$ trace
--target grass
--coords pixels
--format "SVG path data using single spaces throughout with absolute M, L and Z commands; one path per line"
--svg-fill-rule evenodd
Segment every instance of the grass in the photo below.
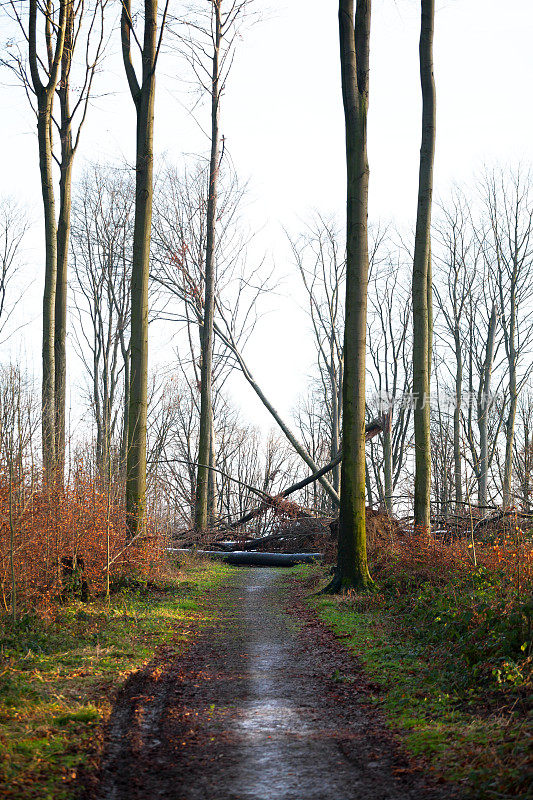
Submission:
M 532 796 L 530 748 L 532 730 L 531 703 L 530 649 L 531 601 L 516 599 L 511 603 L 499 576 L 482 569 L 475 575 L 450 574 L 445 582 L 406 580 L 406 575 L 390 577 L 373 593 L 340 597 L 314 595 L 308 600 L 319 616 L 357 657 L 374 687 L 372 699 L 401 737 L 407 750 L 415 757 L 424 759 L 427 768 L 439 777 L 460 783 L 464 797 L 506 799 Z M 323 576 L 319 568 L 298 568 L 297 573 L 308 585 Z
M 87 776 L 95 769 L 101 744 L 103 724 L 109 714 L 114 693 L 130 674 L 150 661 L 159 647 L 184 648 L 195 626 L 206 624 L 217 610 L 207 606 L 206 597 L 218 587 L 229 570 L 221 563 L 190 561 L 165 581 L 148 585 L 133 582 L 116 589 L 108 602 L 103 598 L 87 604 L 76 602 L 54 609 L 53 618 L 47 620 L 35 615 L 27 615 L 14 625 L 7 619 L 2 620 L 0 682 L 0 795 L 7 800 L 71 800 L 79 795 L 79 775 Z

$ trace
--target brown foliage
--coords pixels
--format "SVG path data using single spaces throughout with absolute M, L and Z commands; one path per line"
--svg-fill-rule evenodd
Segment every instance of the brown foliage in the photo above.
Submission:
M 90 593 L 94 594 L 105 590 L 108 568 L 111 582 L 125 575 L 147 576 L 161 556 L 161 548 L 155 531 L 150 529 L 146 536 L 131 541 L 128 537 L 122 505 L 108 492 L 78 473 L 71 486 L 52 492 L 47 492 L 27 486 L 12 487 L 13 557 L 17 600 L 23 607 L 44 608 L 65 589 L 62 558 L 81 558 Z M 5 476 L 0 476 L 0 602 L 6 612 L 11 602 L 11 558 L 10 494 L 9 481 Z

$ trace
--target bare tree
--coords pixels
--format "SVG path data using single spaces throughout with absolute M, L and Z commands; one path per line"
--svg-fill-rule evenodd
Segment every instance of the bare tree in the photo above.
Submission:
M 66 375 L 67 289 L 68 281 L 68 262 L 71 208 L 72 176 L 73 165 L 93 88 L 93 81 L 103 53 L 105 33 L 104 24 L 104 15 L 108 0 L 93 0 L 92 4 L 70 2 L 67 8 L 65 39 L 61 62 L 60 78 L 57 89 L 60 111 L 59 120 L 56 124 L 59 136 L 60 152 L 57 158 L 60 173 L 57 236 L 57 272 L 54 315 L 54 374 L 55 451 L 57 480 L 62 484 L 64 472 L 65 445 Z M 79 65 L 74 58 L 78 51 L 81 55 Z
M 214 458 L 212 381 L 213 359 L 213 325 L 215 310 L 217 215 L 219 172 L 224 151 L 220 130 L 220 119 L 222 100 L 234 57 L 235 45 L 239 35 L 242 22 L 247 12 L 252 0 L 238 0 L 226 3 L 222 0 L 204 0 L 193 7 L 187 37 L 180 36 L 181 47 L 191 67 L 199 87 L 210 100 L 210 147 L 208 177 L 205 240 L 205 266 L 203 302 L 201 380 L 199 465 L 197 481 L 196 528 L 200 531 L 208 526 L 208 505 L 213 506 L 213 500 L 209 501 L 209 463 Z
M 468 379 L 468 402 L 463 421 L 463 428 L 465 432 L 470 454 L 471 466 L 475 473 L 478 485 L 477 494 L 478 506 L 482 509 L 488 504 L 488 477 L 498 445 L 498 435 L 503 421 L 504 405 L 497 414 L 495 400 L 504 376 L 500 376 L 494 387 L 494 362 L 501 345 L 501 334 L 498 324 L 497 308 L 490 285 L 487 286 L 489 275 L 486 269 L 482 269 L 476 278 L 464 309 L 467 327 L 467 337 L 465 349 L 465 361 Z M 474 430 L 474 420 L 478 433 L 476 438 Z
M 342 330 L 343 301 L 342 294 L 345 287 L 345 260 L 339 243 L 340 235 L 333 221 L 317 215 L 304 234 L 297 239 L 289 238 L 295 262 L 301 276 L 308 300 L 308 306 L 316 347 L 319 378 L 323 388 L 324 406 L 327 411 L 330 423 L 330 435 L 329 460 L 333 460 L 339 452 L 340 443 L 343 369 L 343 353 Z M 340 492 L 340 464 L 332 470 L 332 485 L 336 492 Z M 312 451 L 308 449 L 314 460 L 318 461 Z
M 13 282 L 20 270 L 21 262 L 23 241 L 29 226 L 25 213 L 12 198 L 3 198 L 0 202 L 0 336 L 3 336 L 16 305 L 21 296 L 21 290 L 14 288 Z M 12 295 L 14 290 L 17 295 Z
M 113 465 L 121 475 L 125 464 L 127 445 L 127 415 L 129 384 L 129 333 L 130 311 L 131 243 L 133 224 L 133 183 L 120 171 L 95 165 L 84 173 L 73 202 L 71 243 L 73 264 L 72 286 L 78 322 L 75 332 L 78 352 L 85 366 L 90 382 L 89 397 L 96 427 L 96 461 L 101 477 L 107 481 L 111 467 L 113 443 L 116 442 Z
M 217 261 L 217 280 L 213 329 L 220 348 L 215 351 L 213 363 L 220 375 L 212 383 L 220 387 L 228 369 L 238 367 L 265 407 L 273 417 L 295 450 L 313 472 L 317 472 L 319 468 L 274 407 L 254 377 L 243 355 L 243 349 L 255 326 L 257 319 L 257 300 L 270 286 L 270 275 L 260 277 L 261 265 L 253 270 L 246 261 L 246 240 L 242 236 L 238 210 L 241 192 L 232 175 L 227 184 L 222 180 L 219 189 L 225 186 L 220 204 L 216 255 Z M 166 178 L 162 183 L 157 206 L 155 229 L 154 280 L 170 296 L 183 302 L 182 308 L 177 311 L 165 305 L 158 312 L 161 318 L 174 319 L 186 323 L 191 354 L 194 350 L 193 338 L 190 334 L 192 322 L 203 327 L 203 296 L 205 225 L 205 192 L 198 172 L 192 171 L 182 179 L 173 171 L 170 176 L 168 187 L 165 191 Z M 338 494 L 323 475 L 319 480 L 334 502 L 338 503 Z M 196 369 L 197 360 L 193 357 L 193 365 Z
M 530 174 L 519 169 L 512 174 L 494 172 L 486 177 L 483 190 L 485 205 L 489 223 L 489 231 L 486 241 L 486 255 L 491 264 L 507 366 L 508 376 L 507 390 L 508 402 L 505 424 L 505 456 L 502 494 L 504 507 L 509 507 L 511 499 L 514 427 L 519 394 L 533 368 L 530 357 L 533 341 L 533 201 Z
M 446 342 L 450 344 L 454 359 L 454 404 L 453 427 L 454 488 L 456 504 L 459 508 L 463 500 L 462 434 L 461 408 L 463 397 L 464 361 L 468 356 L 465 345 L 468 339 L 468 306 L 471 301 L 480 254 L 478 239 L 474 232 L 468 206 L 462 194 L 456 192 L 447 206 L 441 206 L 441 218 L 435 226 L 441 252 L 436 259 L 441 269 L 443 291 L 436 285 L 435 292 L 437 304 L 443 318 L 443 335 Z
M 6 594 L 10 594 L 12 618 L 15 622 L 17 610 L 17 575 L 19 565 L 15 564 L 20 541 L 19 520 L 32 493 L 34 481 L 33 454 L 33 440 L 39 423 L 36 406 L 30 382 L 15 365 L 0 367 L 0 475 L 8 494 L 8 507 L 7 518 L 3 522 L 9 531 L 9 551 L 7 555 L 9 562 L 9 589 L 7 593 L 3 580 L 1 587 L 5 603 Z M 7 570 L 2 571 L 7 575 Z
M 524 389 L 519 401 L 517 413 L 519 424 L 514 443 L 514 467 L 513 474 L 515 487 L 514 494 L 519 503 L 521 510 L 527 513 L 532 513 L 533 507 L 533 396 L 530 387 L 528 392 Z
M 392 513 L 392 498 L 406 460 L 412 409 L 411 403 L 407 401 L 410 396 L 412 369 L 409 356 L 408 337 L 410 318 L 410 294 L 402 284 L 402 269 L 401 262 L 392 267 L 390 256 L 384 264 L 379 264 L 375 259 L 375 268 L 371 270 L 370 291 L 370 308 L 368 328 L 369 377 L 376 396 L 367 398 L 367 416 L 369 420 L 383 413 L 390 413 L 390 419 L 381 436 L 381 448 L 374 439 L 370 441 L 369 457 L 380 501 L 388 512 Z
M 9 0 L 9 9 L 22 34 L 27 57 L 15 46 L 10 57 L 1 62 L 16 73 L 37 116 L 37 133 L 45 229 L 45 275 L 43 300 L 42 423 L 43 474 L 46 482 L 63 480 L 65 443 L 66 317 L 67 266 L 69 242 L 72 168 L 93 87 L 93 80 L 103 52 L 104 38 L 104 10 L 108 0 L 94 0 L 92 4 L 62 0 L 57 3 L 19 0 Z M 59 167 L 59 205 L 57 218 L 53 168 L 54 159 Z M 58 118 L 54 114 L 54 100 L 57 93 L 60 108 Z M 59 149 L 54 146 L 54 127 L 59 133 Z

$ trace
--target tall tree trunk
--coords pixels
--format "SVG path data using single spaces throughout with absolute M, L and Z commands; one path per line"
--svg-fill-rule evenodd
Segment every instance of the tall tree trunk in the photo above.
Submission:
M 347 243 L 343 394 L 343 457 L 341 471 L 341 487 L 337 567 L 334 577 L 326 591 L 332 592 L 345 591 L 353 588 L 364 589 L 372 584 L 367 564 L 366 541 L 365 476 L 365 385 L 367 288 L 368 278 L 368 192 L 369 170 L 367 156 L 367 123 L 369 76 L 369 51 L 371 8 L 371 0 L 357 0 L 354 19 L 354 0 L 339 0 L 339 26 L 342 90 L 345 120 L 347 181 L 347 218 L 346 227 Z
M 220 93 L 219 82 L 219 64 L 221 37 L 221 0 L 213 0 L 214 18 L 214 33 L 211 84 L 211 144 L 206 230 L 205 296 L 202 335 L 201 384 L 201 396 L 198 467 L 196 493 L 195 524 L 196 529 L 201 530 L 207 527 L 208 521 L 209 471 L 207 466 L 210 462 L 210 453 L 212 438 L 212 368 L 215 277 L 215 257 L 216 213 L 219 164 L 220 135 L 219 130 Z
M 135 104 L 137 117 L 136 142 L 136 182 L 131 289 L 131 335 L 126 494 L 126 509 L 128 530 L 131 537 L 142 534 L 146 526 L 146 466 L 148 339 L 148 285 L 153 192 L 153 143 L 156 58 L 157 54 L 157 0 L 144 0 L 144 37 L 142 51 L 142 77 L 140 86 L 135 75 L 130 51 L 131 13 L 131 0 L 123 0 L 121 26 L 123 57 L 131 93 Z
M 430 240 L 436 120 L 436 98 L 433 65 L 434 0 L 421 0 L 421 28 L 419 49 L 420 59 L 420 72 L 423 108 L 422 115 L 422 138 L 420 156 L 418 200 L 412 286 L 413 308 L 413 377 L 415 449 L 414 523 L 419 530 L 430 532 L 430 493 L 431 463 L 429 394 L 430 390 L 430 323 L 429 319 L 430 275 Z
M 46 485 L 51 486 L 54 478 L 55 464 L 55 355 L 54 350 L 55 328 L 55 300 L 57 276 L 57 236 L 54 193 L 52 171 L 51 114 L 52 101 L 44 94 L 38 97 L 38 126 L 39 156 L 44 216 L 45 246 L 45 277 L 43 299 L 42 377 L 42 439 L 43 477 Z
M 55 443 L 56 477 L 58 485 L 62 486 L 64 478 L 65 453 L 66 385 L 66 328 L 67 306 L 67 273 L 71 210 L 71 190 L 74 153 L 72 139 L 71 116 L 69 98 L 70 72 L 74 41 L 74 4 L 70 4 L 67 11 L 66 23 L 65 42 L 61 64 L 61 79 L 58 92 L 59 96 L 61 121 L 60 128 L 61 157 L 60 166 L 60 191 L 59 214 L 57 232 L 57 270 L 54 331 L 55 415 Z
M 55 475 L 55 357 L 54 348 L 55 326 L 55 300 L 57 277 L 57 234 L 52 167 L 52 108 L 64 46 L 68 0 L 61 0 L 58 25 L 55 29 L 55 48 L 48 37 L 52 28 L 51 20 L 46 20 L 48 59 L 48 81 L 44 85 L 41 79 L 37 43 L 37 13 L 51 13 L 49 8 L 43 11 L 36 0 L 30 0 L 28 23 L 28 58 L 31 80 L 37 101 L 37 125 L 39 160 L 44 217 L 45 247 L 45 275 L 43 299 L 42 378 L 42 440 L 43 480 L 46 485 L 52 486 Z

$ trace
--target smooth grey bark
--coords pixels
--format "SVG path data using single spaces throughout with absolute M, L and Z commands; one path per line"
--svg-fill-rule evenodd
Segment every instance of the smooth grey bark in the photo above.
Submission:
M 415 453 L 414 523 L 420 531 L 430 532 L 431 456 L 430 427 L 430 335 L 429 302 L 431 294 L 430 266 L 431 252 L 430 239 L 436 121 L 436 97 L 433 64 L 434 0 L 421 0 L 421 27 L 419 49 L 422 98 L 422 138 L 420 154 L 418 200 L 413 268 L 412 295 L 413 299 L 413 394 L 415 401 L 414 413 Z

